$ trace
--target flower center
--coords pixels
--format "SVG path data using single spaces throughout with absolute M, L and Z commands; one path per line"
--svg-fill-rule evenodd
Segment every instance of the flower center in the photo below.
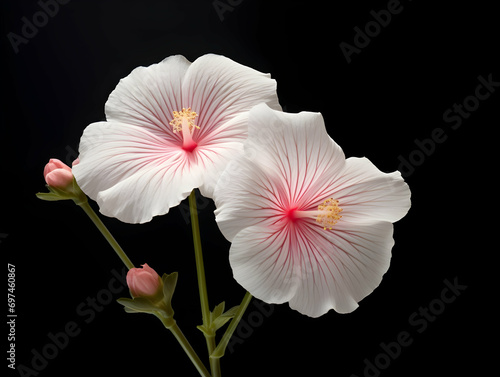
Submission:
M 196 112 L 192 111 L 190 107 L 188 108 L 182 108 L 182 111 L 173 111 L 174 118 L 168 123 L 173 127 L 173 133 L 181 132 L 183 137 L 183 143 L 182 147 L 186 152 L 191 152 L 197 147 L 197 143 L 192 139 L 192 135 L 195 129 L 199 129 L 201 128 L 194 123 L 195 118 L 199 115 Z
M 322 204 L 318 206 L 318 214 L 316 220 L 317 223 L 321 224 L 326 231 L 327 228 L 331 230 L 332 228 L 338 221 L 342 216 L 338 214 L 344 210 L 338 206 L 339 201 L 331 198 L 326 200 Z
M 338 206 L 339 201 L 329 198 L 319 205 L 317 210 L 300 210 L 296 207 L 292 207 L 284 211 L 284 218 L 288 219 L 291 223 L 295 223 L 298 219 L 304 218 L 315 219 L 317 223 L 321 225 L 325 229 L 323 230 L 329 229 L 331 230 L 335 224 L 339 221 L 342 216 L 339 214 L 344 210 Z

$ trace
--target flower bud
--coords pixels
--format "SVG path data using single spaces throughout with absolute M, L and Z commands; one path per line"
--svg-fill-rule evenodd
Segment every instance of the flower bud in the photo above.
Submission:
M 145 263 L 142 268 L 134 268 L 130 269 L 127 275 L 127 282 L 132 298 L 121 298 L 116 301 L 124 306 L 127 313 L 146 313 L 153 314 L 162 320 L 164 325 L 169 328 L 176 322 L 173 320 L 174 312 L 171 302 L 176 286 L 178 276 L 177 272 L 169 274 L 165 274 L 161 277 L 151 268 Z
M 73 176 L 71 168 L 66 165 L 58 159 L 50 159 L 46 165 L 43 173 L 46 183 L 51 187 L 60 189 L 64 189 L 73 184 Z
M 149 297 L 157 295 L 162 288 L 162 281 L 161 279 L 154 269 L 145 264 L 140 268 L 133 268 L 128 271 L 126 279 L 131 294 L 133 298 L 140 297 Z
M 57 159 L 50 159 L 46 165 L 43 173 L 49 192 L 47 193 L 37 193 L 36 196 L 40 199 L 48 201 L 55 201 L 72 199 L 76 204 L 81 205 L 87 202 L 87 198 L 76 182 L 73 175 L 71 168 L 59 160 Z M 73 166 L 79 163 L 79 159 L 77 159 L 73 162 Z

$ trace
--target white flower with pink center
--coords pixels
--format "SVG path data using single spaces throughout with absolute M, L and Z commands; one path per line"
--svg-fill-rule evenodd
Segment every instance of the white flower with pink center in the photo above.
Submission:
M 151 220 L 153 216 L 165 214 L 189 195 L 194 188 L 199 188 L 203 195 L 211 197 L 217 180 L 228 162 L 242 151 L 243 142 L 247 136 L 248 111 L 257 104 L 264 103 L 275 109 L 280 109 L 276 93 L 276 82 L 268 75 L 239 64 L 225 57 L 209 54 L 201 57 L 191 63 L 181 56 L 172 56 L 157 64 L 137 68 L 121 81 L 111 94 L 105 106 L 106 121 L 91 124 L 85 130 L 81 139 L 79 150 L 80 163 L 73 168 L 73 173 L 81 189 L 98 203 L 102 213 L 129 223 L 143 223 Z
M 305 112 L 291 114 L 278 112 L 261 103 L 250 111 L 248 138 L 244 144 L 244 152 L 228 165 L 215 189 L 216 219 L 221 231 L 232 244 L 230 250 L 230 262 L 236 280 L 254 296 L 268 303 L 289 303 L 291 307 L 306 315 L 317 317 L 332 309 L 340 313 L 350 312 L 357 308 L 359 302 L 377 287 L 389 266 L 393 244 L 393 223 L 402 218 L 410 208 L 410 190 L 398 171 L 388 174 L 379 171 L 367 158 L 345 158 L 343 151 L 327 134 L 321 114 Z

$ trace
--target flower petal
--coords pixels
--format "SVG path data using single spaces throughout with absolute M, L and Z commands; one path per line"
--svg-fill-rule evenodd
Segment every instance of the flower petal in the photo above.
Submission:
M 300 253 L 299 267 L 294 269 L 299 275 L 300 282 L 294 296 L 290 301 L 290 307 L 302 313 L 312 317 L 318 317 L 333 309 L 340 313 L 350 313 L 358 307 L 357 303 L 373 291 L 380 283 L 383 275 L 388 269 L 391 256 L 391 250 L 394 243 L 392 236 L 393 230 L 392 224 L 388 222 L 378 222 L 369 224 L 358 224 L 354 227 L 336 225 L 333 230 L 324 230 L 319 227 L 308 227 L 301 230 L 301 237 L 304 241 Z
M 167 213 L 170 207 L 177 205 L 188 196 L 192 189 L 201 183 L 201 173 L 194 156 L 188 154 L 176 146 L 141 127 L 111 122 L 100 122 L 89 125 L 85 130 L 80 143 L 80 163 L 73 167 L 73 173 L 82 190 L 99 204 L 102 213 L 129 223 L 141 223 L 149 221 L 154 216 Z
M 229 160 L 234 158 L 242 149 L 242 144 L 247 136 L 248 111 L 255 105 L 261 102 L 267 102 L 274 108 L 280 109 L 276 93 L 276 82 L 268 75 L 239 64 L 225 57 L 208 53 L 191 63 L 181 56 L 173 56 L 151 66 L 137 68 L 121 81 L 111 94 L 106 104 L 107 120 L 138 126 L 176 145 L 182 146 L 182 136 L 180 132 L 174 133 L 170 123 L 174 111 L 179 111 L 183 108 L 190 108 L 197 113 L 195 123 L 201 129 L 196 129 L 192 136 L 197 145 L 192 157 L 199 162 L 201 171 L 204 176 L 199 188 L 204 196 L 212 197 L 216 183 Z
M 239 232 L 245 228 L 260 224 L 267 219 L 271 223 L 278 221 L 275 217 L 281 214 L 278 204 L 282 201 L 281 194 L 285 192 L 285 188 L 281 185 L 281 180 L 273 180 L 264 168 L 245 157 L 230 162 L 218 181 L 214 195 L 215 202 L 217 209 L 215 210 L 216 220 L 221 231 L 228 240 L 232 241 Z
M 172 127 L 169 123 L 173 117 L 173 111 L 180 111 L 184 105 L 181 100 L 182 96 L 182 81 L 191 63 L 182 56 L 177 55 L 166 58 L 159 63 L 144 67 L 135 68 L 127 77 L 121 79 L 115 90 L 111 93 L 105 106 L 105 111 L 107 120 L 143 127 L 152 133 L 163 136 L 167 135 L 174 140 L 181 140 L 181 135 L 173 133 Z
M 344 169 L 345 158 L 341 148 L 327 135 L 321 114 L 304 112 L 297 114 L 288 114 L 272 110 L 264 104 L 252 108 L 249 117 L 249 136 L 245 144 L 244 152 L 228 165 L 217 184 L 214 196 L 216 207 L 216 219 L 223 234 L 230 242 L 238 232 L 248 226 L 259 224 L 265 218 L 270 217 L 277 221 L 277 215 L 283 216 L 290 207 L 308 207 L 317 202 L 323 191 L 329 189 L 327 183 Z
M 73 175 L 71 171 L 63 168 L 58 168 L 48 173 L 45 177 L 46 182 L 49 186 L 57 188 L 65 188 L 70 185 L 73 181 Z
M 309 207 L 311 201 L 317 201 L 316 196 L 321 196 L 321 192 L 326 189 L 325 184 L 338 176 L 345 166 L 345 156 L 341 148 L 327 134 L 321 113 L 302 112 L 297 114 L 290 114 L 272 110 L 263 103 L 253 108 L 250 113 L 249 130 L 249 136 L 245 146 L 245 151 L 247 155 L 258 163 L 266 166 L 284 181 L 287 188 L 290 204 L 299 207 Z
M 57 169 L 62 169 L 71 172 L 71 168 L 58 159 L 53 158 L 53 159 L 48 160 L 50 161 L 45 165 L 43 173 L 44 177 L 46 177 L 48 173 L 49 173 Z
M 217 131 L 206 137 L 202 143 L 200 143 L 193 153 L 197 155 L 200 163 L 203 167 L 203 183 L 199 188 L 202 195 L 206 197 L 213 198 L 213 193 L 216 185 L 228 163 L 242 153 L 242 143 L 247 136 L 248 120 L 248 113 L 241 113 L 218 127 Z
M 342 221 L 358 222 L 377 221 L 384 221 L 395 222 L 401 219 L 408 211 L 411 205 L 410 199 L 411 193 L 408 186 L 404 181 L 399 170 L 392 173 L 383 173 L 366 158 L 348 158 L 346 162 L 345 170 L 339 178 L 332 183 L 329 195 L 340 202 L 339 206 L 343 209 L 342 216 Z
M 277 231 L 259 225 L 244 229 L 236 235 L 231 245 L 229 257 L 235 280 L 255 297 L 269 303 L 284 303 L 292 298 L 299 282 L 293 278 L 296 274 L 294 265 L 293 246 L 287 230 Z
M 358 303 L 378 286 L 389 266 L 393 241 L 392 237 L 393 225 L 388 222 L 380 222 L 326 232 L 321 227 L 308 227 L 294 230 L 292 226 L 277 230 L 267 226 L 257 225 L 245 229 L 238 233 L 234 239 L 230 251 L 230 261 L 236 281 L 254 296 L 268 303 L 281 303 L 289 301 L 291 308 L 312 317 L 318 317 L 333 309 L 340 313 L 352 312 L 358 307 Z
M 270 74 L 265 74 L 243 65 L 237 63 L 223 56 L 211 54 L 207 54 L 196 59 L 189 68 L 183 80 L 182 93 L 182 102 L 184 107 L 190 107 L 198 114 L 197 125 L 201 127 L 196 133 L 196 141 L 201 145 L 206 143 L 213 142 L 213 134 L 218 135 L 219 142 L 226 138 L 216 129 L 242 112 L 247 112 L 254 106 L 260 103 L 268 103 L 272 108 L 281 110 L 276 93 L 276 81 L 270 78 Z M 246 139 L 246 132 L 240 135 L 242 140 Z

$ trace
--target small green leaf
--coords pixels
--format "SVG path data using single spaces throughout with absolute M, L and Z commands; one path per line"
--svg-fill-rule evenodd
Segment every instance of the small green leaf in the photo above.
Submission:
M 225 306 L 225 302 L 220 303 L 222 304 L 217 305 L 211 313 L 211 318 L 213 322 L 216 318 L 217 318 L 223 314 Z
M 174 313 L 171 302 L 176 287 L 178 276 L 178 272 L 174 272 L 170 274 L 163 274 L 161 279 L 163 284 L 163 300 L 162 298 L 163 305 L 161 309 L 165 312 L 167 316 L 173 316 Z
M 228 316 L 229 318 L 233 318 L 236 314 L 239 308 L 239 305 L 233 307 L 224 313 L 223 316 Z
M 47 201 L 53 201 L 66 200 L 66 198 L 62 198 L 58 195 L 53 193 L 36 193 L 37 198 Z
M 214 334 L 214 332 L 202 325 L 200 325 L 196 327 L 201 331 L 207 336 L 213 336 Z
M 47 193 L 37 193 L 36 195 L 38 199 L 49 201 L 69 200 L 73 200 L 76 204 L 80 205 L 88 201 L 87 197 L 79 187 L 74 177 L 73 178 L 72 185 L 68 185 L 67 187 L 63 188 L 58 188 L 47 185 L 46 186 L 49 192 Z
M 233 318 L 237 311 L 239 306 L 235 306 L 228 311 L 218 316 L 213 322 L 217 331 L 219 329 L 223 326 L 230 320 Z
M 218 317 L 213 323 L 215 326 L 216 330 L 220 329 L 223 326 L 232 318 L 230 317 L 226 317 L 220 316 L 222 317 Z
M 136 298 L 132 299 L 126 298 L 121 298 L 116 301 L 120 304 L 124 306 L 127 313 L 151 313 L 157 309 L 149 300 L 142 298 Z
M 213 336 L 217 330 L 224 326 L 225 324 L 235 316 L 238 310 L 239 306 L 234 307 L 225 312 L 224 313 L 225 306 L 225 302 L 222 302 L 214 308 L 214 309 L 210 314 L 209 323 L 207 326 L 201 325 L 196 327 L 207 336 Z
M 163 274 L 162 278 L 163 284 L 163 291 L 166 302 L 170 302 L 174 293 L 176 287 L 178 276 L 178 272 L 174 272 L 170 274 Z
M 222 304 L 217 305 L 214 309 L 210 314 L 210 329 L 213 329 L 213 331 L 216 331 L 226 324 L 229 320 L 233 318 L 237 311 L 239 306 L 235 306 L 226 312 L 224 312 L 225 306 L 225 302 L 220 303 Z
M 135 310 L 128 307 L 124 307 L 125 312 L 131 314 L 143 313 L 145 312 Z

